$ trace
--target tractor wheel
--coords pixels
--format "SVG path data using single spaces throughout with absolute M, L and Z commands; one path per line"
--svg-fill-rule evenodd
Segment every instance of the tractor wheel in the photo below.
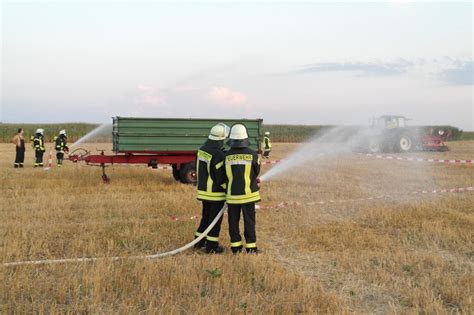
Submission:
M 411 136 L 407 134 L 402 134 L 399 139 L 396 147 L 398 152 L 408 152 L 412 151 L 413 147 L 413 141 Z
M 180 172 L 177 168 L 177 166 L 178 165 L 174 164 L 172 166 L 172 172 L 173 176 L 176 181 L 181 181 Z
M 196 184 L 197 182 L 196 166 L 195 162 L 191 162 L 181 166 L 180 173 L 180 179 L 182 183 L 189 184 Z
M 381 149 L 380 146 L 379 141 L 377 139 L 373 138 L 372 137 L 369 141 L 368 145 L 368 149 L 370 153 L 379 153 Z

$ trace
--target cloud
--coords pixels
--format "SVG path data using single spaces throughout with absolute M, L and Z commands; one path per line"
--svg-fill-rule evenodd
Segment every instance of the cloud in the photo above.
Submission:
M 390 76 L 403 74 L 408 72 L 409 68 L 413 66 L 414 63 L 401 58 L 393 62 L 333 62 L 319 63 L 308 65 L 294 72 L 296 74 L 307 74 L 327 72 L 356 72 L 363 76 L 367 76 L 371 77 L 378 76 Z
M 154 87 L 143 85 L 142 86 L 141 84 L 137 86 L 137 92 L 134 98 L 134 103 L 137 105 L 145 105 L 145 106 L 149 105 L 154 106 L 162 104 L 165 100 L 164 96 L 161 92 L 160 89 Z
M 213 103 L 219 105 L 224 105 L 241 106 L 247 104 L 247 96 L 241 92 L 235 91 L 225 87 L 214 86 L 210 88 L 207 94 L 207 98 Z
M 437 76 L 438 79 L 447 83 L 451 85 L 474 85 L 474 71 L 473 73 L 474 65 L 474 60 L 468 61 L 455 61 L 452 67 L 444 70 L 438 73 Z

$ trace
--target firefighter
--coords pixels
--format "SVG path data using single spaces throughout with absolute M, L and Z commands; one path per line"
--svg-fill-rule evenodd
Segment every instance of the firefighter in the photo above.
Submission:
M 200 236 L 215 218 L 224 205 L 226 200 L 225 185 L 225 173 L 224 162 L 225 154 L 223 150 L 225 140 L 228 134 L 228 127 L 221 123 L 212 128 L 207 140 L 197 153 L 196 171 L 197 175 L 197 199 L 202 201 L 202 216 L 200 224 L 195 234 L 196 238 Z M 215 226 L 211 229 L 206 238 L 195 245 L 195 249 L 205 248 L 206 253 L 214 253 L 219 254 L 224 252 L 224 248 L 219 245 L 219 237 L 221 226 L 222 216 Z
M 14 143 L 16 148 L 16 155 L 14 164 L 14 168 L 22 168 L 24 167 L 25 147 L 24 132 L 22 128 L 19 128 L 16 135 L 15 136 L 12 140 L 12 143 Z
M 59 136 L 58 136 L 54 138 L 55 142 L 56 155 L 57 159 L 57 164 L 59 168 L 63 165 L 64 155 L 65 151 L 67 153 L 69 149 L 68 150 L 67 141 L 67 135 L 65 130 L 64 129 L 59 132 Z
M 43 155 L 45 151 L 44 140 L 44 130 L 42 129 L 37 129 L 33 138 L 33 147 L 35 151 L 35 160 L 34 167 L 42 167 L 43 165 Z
M 270 132 L 266 131 L 264 134 L 264 141 L 263 145 L 264 149 L 263 153 L 263 157 L 267 159 L 269 158 L 271 150 L 272 150 L 272 146 L 271 141 L 269 137 L 270 136 Z
M 231 243 L 231 249 L 234 254 L 242 252 L 243 247 L 242 240 L 239 229 L 239 224 L 241 212 L 243 213 L 244 221 L 244 230 L 246 253 L 257 253 L 256 235 L 255 228 L 255 203 L 260 200 L 259 188 L 257 184 L 257 178 L 260 172 L 260 163 L 257 152 L 249 148 L 249 142 L 247 130 L 245 126 L 241 124 L 234 124 L 231 129 L 228 144 L 230 148 L 225 157 L 225 166 L 227 181 L 227 187 L 226 200 L 228 207 L 228 215 L 229 231 Z

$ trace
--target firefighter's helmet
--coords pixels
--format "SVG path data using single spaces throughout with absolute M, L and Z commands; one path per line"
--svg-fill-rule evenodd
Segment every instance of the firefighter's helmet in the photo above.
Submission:
M 40 134 L 43 135 L 44 133 L 44 129 L 39 128 L 36 130 L 36 134 Z
M 264 134 L 265 136 L 269 136 L 270 134 L 269 130 L 268 132 L 267 130 Z
M 237 148 L 248 147 L 249 145 L 248 135 L 246 127 L 242 124 L 236 124 L 231 127 L 228 145 L 233 148 Z
M 67 131 L 63 129 L 63 131 L 62 129 L 59 133 L 59 135 L 62 135 L 67 136 L 66 132 Z
M 211 140 L 217 141 L 221 141 L 226 139 L 226 131 L 224 125 L 220 124 L 218 124 L 213 127 L 212 128 L 208 137 Z

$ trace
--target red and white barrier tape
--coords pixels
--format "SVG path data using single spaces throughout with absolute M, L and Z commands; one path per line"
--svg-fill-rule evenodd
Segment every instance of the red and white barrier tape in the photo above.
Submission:
M 369 157 L 374 157 L 378 159 L 392 160 L 401 161 L 425 162 L 433 163 L 446 164 L 458 164 L 470 165 L 474 164 L 472 159 L 468 160 L 453 159 L 449 160 L 443 159 L 417 158 L 411 157 L 403 157 L 389 156 L 373 154 L 365 154 L 361 153 L 358 155 L 363 155 Z
M 331 200 L 315 202 L 281 202 L 276 205 L 272 206 L 260 206 L 259 209 L 270 209 L 281 208 L 286 207 L 290 205 L 324 205 L 338 203 L 345 203 L 365 201 L 369 201 L 381 199 L 392 198 L 396 197 L 396 195 L 381 195 L 372 197 L 351 199 Z M 470 186 L 466 187 L 447 189 L 425 190 L 408 193 L 405 195 L 428 195 L 449 193 L 474 192 L 474 186 Z

